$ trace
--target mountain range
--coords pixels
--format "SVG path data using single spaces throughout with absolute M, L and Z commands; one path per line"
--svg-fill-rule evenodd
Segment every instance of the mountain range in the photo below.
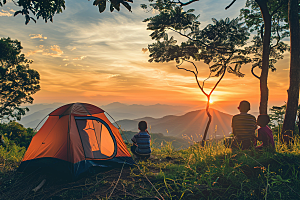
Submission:
M 98 106 L 104 110 L 112 116 L 115 120 L 130 119 L 134 119 L 141 118 L 147 116 L 155 118 L 159 118 L 168 115 L 179 115 L 187 112 L 190 108 L 187 106 L 177 106 L 160 104 L 150 105 L 142 105 L 134 104 L 130 105 L 124 104 L 116 102 L 106 105 Z M 20 123 L 27 127 L 35 128 L 43 118 L 56 109 L 63 105 L 63 103 L 55 103 L 51 104 L 38 104 L 27 106 L 30 111 L 26 113 L 26 115 L 22 117 Z
M 138 122 L 142 120 L 146 121 L 148 124 L 148 131 L 152 133 L 162 133 L 167 136 L 183 137 L 187 137 L 192 140 L 196 141 L 200 141 L 205 129 L 208 119 L 206 114 L 205 109 L 201 110 L 192 111 L 180 116 L 170 115 L 159 118 L 146 117 L 133 120 L 126 119 L 117 121 L 117 123 L 121 128 L 122 130 L 129 131 L 138 132 L 137 126 Z M 232 115 L 227 114 L 214 109 L 209 109 L 212 116 L 212 121 L 209 128 L 207 138 L 214 138 L 219 139 L 229 135 L 231 131 L 231 123 Z
M 180 138 L 184 137 L 194 141 L 199 141 L 204 132 L 208 118 L 206 114 L 205 109 L 188 112 L 189 107 L 157 104 L 148 106 L 135 104 L 131 105 L 121 104 L 123 103 L 115 102 L 110 104 L 101 106 L 100 107 L 111 115 L 117 122 L 123 130 L 128 131 L 138 132 L 137 126 L 138 122 L 142 120 L 147 121 L 149 133 L 161 133 L 165 135 Z M 228 135 L 231 131 L 231 123 L 232 115 L 221 112 L 211 108 L 210 112 L 212 116 L 212 121 L 209 129 L 207 138 L 216 138 L 218 139 Z M 54 110 L 63 105 L 63 103 L 54 103 L 52 104 L 39 104 L 28 106 L 30 110 L 21 120 L 20 123 L 27 127 L 35 128 L 39 124 L 41 120 Z

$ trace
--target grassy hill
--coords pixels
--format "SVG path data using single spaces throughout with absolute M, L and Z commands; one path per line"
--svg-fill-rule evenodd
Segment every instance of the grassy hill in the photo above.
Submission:
M 55 174 L 50 176 L 41 171 L 36 171 L 30 174 L 23 174 L 15 171 L 23 156 L 25 149 L 14 144 L 10 144 L 5 147 L 0 146 L 0 199 L 147 199 L 189 199 L 232 199 L 236 200 L 243 199 L 287 199 L 291 200 L 300 199 L 300 136 L 295 136 L 290 146 L 276 142 L 276 152 L 264 150 L 260 152 L 254 150 L 234 151 L 225 147 L 221 141 L 207 144 L 204 148 L 196 144 L 185 149 L 177 150 L 168 142 L 164 142 L 162 146 L 158 141 L 168 138 L 152 134 L 153 141 L 152 145 L 153 153 L 149 161 L 137 161 L 137 166 L 130 168 L 107 169 L 106 171 L 98 171 L 74 181 L 69 181 Z M 31 192 L 43 179 L 47 179 L 45 185 L 36 192 Z M 126 132 L 126 136 L 130 136 L 135 133 Z

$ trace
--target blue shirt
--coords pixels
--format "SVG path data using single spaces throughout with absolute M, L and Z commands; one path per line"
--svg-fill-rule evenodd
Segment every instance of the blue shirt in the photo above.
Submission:
M 145 131 L 140 131 L 139 133 L 135 134 L 131 140 L 137 145 L 137 147 L 135 151 L 139 154 L 149 154 L 151 153 L 150 142 L 151 136 Z

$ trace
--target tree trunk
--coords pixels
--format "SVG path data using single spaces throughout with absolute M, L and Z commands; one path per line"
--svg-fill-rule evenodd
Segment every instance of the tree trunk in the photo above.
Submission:
M 268 9 L 266 1 L 260 0 L 256 0 L 260 8 L 263 17 L 264 23 L 264 29 L 263 44 L 262 63 L 262 67 L 260 79 L 260 90 L 261 94 L 260 99 L 260 103 L 259 110 L 260 114 L 267 114 L 268 100 L 268 92 L 269 94 L 267 82 L 269 69 L 269 60 L 270 48 L 271 28 L 271 16 Z
M 209 107 L 210 101 L 209 103 L 210 99 L 210 95 L 206 97 L 208 98 L 207 100 L 206 113 L 208 117 L 208 121 L 205 129 L 201 145 L 204 146 L 204 145 L 208 131 L 212 118 L 212 117 L 209 111 Z
M 299 40 L 300 36 L 299 29 L 298 4 L 298 0 L 289 0 L 288 11 L 289 22 L 290 30 L 290 85 L 288 91 L 288 97 L 286 111 L 283 125 L 281 133 L 283 137 L 282 136 L 283 141 L 289 143 L 292 132 L 294 131 L 298 105 L 299 95 L 299 88 L 300 58 L 299 59 L 300 53 L 300 44 Z

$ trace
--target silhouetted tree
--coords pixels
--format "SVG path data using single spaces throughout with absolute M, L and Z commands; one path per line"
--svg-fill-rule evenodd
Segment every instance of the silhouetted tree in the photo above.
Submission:
M 212 93 L 216 88 L 224 76 L 226 72 L 232 73 L 242 78 L 245 75 L 239 71 L 242 65 L 251 62 L 250 58 L 246 56 L 249 52 L 242 47 L 245 45 L 249 35 L 246 28 L 236 19 L 230 21 L 228 17 L 224 20 L 219 20 L 213 19 L 213 24 L 209 24 L 202 30 L 199 28 L 200 24 L 197 20 L 198 17 L 193 14 L 192 15 L 193 9 L 188 10 L 187 12 L 183 11 L 182 7 L 171 3 L 169 7 L 162 4 L 155 5 L 151 8 L 159 10 L 159 14 L 144 20 L 144 22 L 148 22 L 148 30 L 152 30 L 154 32 L 150 35 L 156 42 L 148 46 L 150 54 L 149 62 L 163 62 L 176 61 L 176 68 L 184 70 L 193 74 L 200 89 L 207 98 L 206 112 L 209 119 L 203 135 L 202 145 L 204 145 L 208 130 L 211 120 L 211 116 L 209 112 L 209 101 Z M 198 81 L 198 67 L 194 61 L 203 61 L 209 66 L 210 72 L 208 78 L 204 80 L 202 84 Z M 220 77 L 209 93 L 204 91 L 204 82 L 211 77 Z M 176 40 L 172 37 L 168 37 L 167 31 L 172 31 L 186 38 L 187 40 L 178 45 Z M 183 62 L 188 62 L 193 66 L 194 70 L 189 69 L 181 66 Z M 143 7 L 147 10 L 147 5 Z
M 283 37 L 287 36 L 289 34 L 285 30 L 287 26 L 283 22 L 287 21 L 285 14 L 287 6 L 287 0 L 246 0 L 246 9 L 241 9 L 241 13 L 247 25 L 250 29 L 250 31 L 257 31 L 258 35 L 253 39 L 254 43 L 252 47 L 255 53 L 256 50 L 256 61 L 252 68 L 252 72 L 255 77 L 259 78 L 260 82 L 260 103 L 259 110 L 260 114 L 267 114 L 268 100 L 269 92 L 267 83 L 268 79 L 268 73 L 270 67 L 273 71 L 275 70 L 274 65 L 277 59 L 282 59 L 282 54 L 286 49 L 286 45 L 280 41 Z M 253 69 L 256 67 L 261 68 L 261 72 L 260 76 L 255 75 Z M 233 0 L 232 2 L 226 9 L 230 7 L 236 0 Z M 273 40 L 275 40 L 275 44 L 271 44 Z M 270 59 L 270 55 L 274 59 Z M 262 47 L 261 53 L 260 50 L 258 50 Z
M 49 19 L 52 23 L 53 22 L 53 18 L 55 14 L 57 14 L 62 13 L 65 8 L 65 0 L 21 0 L 14 2 L 16 6 L 22 7 L 21 8 L 21 10 L 14 12 L 14 16 L 21 14 L 25 16 L 25 22 L 26 26 L 28 24 L 30 20 L 32 20 L 36 23 L 36 19 L 43 18 L 46 23 Z M 127 3 L 130 2 L 134 2 L 131 0 L 109 0 L 111 1 L 103 0 L 94 0 L 93 5 L 98 6 L 99 12 L 101 13 L 106 9 L 107 3 L 107 2 L 111 2 L 109 8 L 111 12 L 115 9 L 119 11 L 120 9 L 120 5 L 122 4 L 127 10 L 131 11 L 131 6 Z M 0 6 L 3 6 L 8 1 L 4 0 L 0 0 Z M 35 20 L 33 17 L 30 16 L 35 16 L 36 18 Z
M 289 143 L 292 132 L 294 131 L 298 105 L 299 101 L 299 95 L 300 73 L 300 65 L 299 67 L 300 59 L 300 44 L 299 37 L 300 39 L 299 18 L 299 4 L 298 0 L 289 0 L 288 9 L 288 16 L 290 32 L 290 85 L 288 91 L 288 98 L 285 117 L 282 130 L 283 140 L 288 143 Z
M 39 83 L 40 77 L 39 73 L 36 70 L 28 68 L 32 61 L 25 58 L 24 54 L 21 54 L 21 50 L 22 48 L 21 43 L 17 40 L 12 40 L 9 38 L 1 38 L 0 41 L 0 120 L 5 116 L 11 119 L 12 118 L 20 119 L 22 115 L 24 115 L 28 108 L 21 108 L 20 105 L 26 103 L 32 103 L 34 99 L 33 99 L 32 95 L 39 91 L 40 87 Z

